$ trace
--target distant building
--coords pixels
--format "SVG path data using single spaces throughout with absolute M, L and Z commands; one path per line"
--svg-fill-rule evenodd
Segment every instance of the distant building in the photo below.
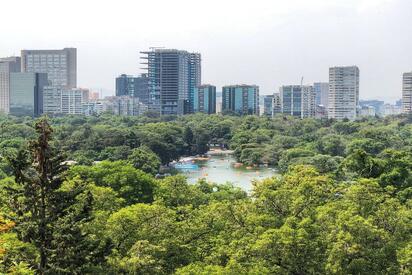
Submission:
M 103 112 L 104 108 L 104 102 L 101 100 L 89 100 L 89 101 L 83 104 L 83 114 L 87 116 L 97 115 Z
M 143 115 L 148 110 L 147 105 L 141 103 L 139 99 L 135 97 L 127 96 L 116 96 L 112 97 L 106 97 L 104 101 L 103 107 L 103 111 L 111 113 L 115 115 L 128 116 L 136 116 Z
M 65 88 L 75 88 L 77 85 L 77 52 L 76 48 L 65 48 L 61 50 L 21 50 L 21 56 L 22 72 L 47 73 L 51 86 L 61 86 Z
M 135 97 L 136 95 L 135 88 L 136 90 L 135 80 L 136 82 L 136 77 L 124 74 L 123 74 L 116 78 L 116 96 L 130 96 Z
M 323 82 L 315 82 L 313 86 L 315 94 L 315 104 L 325 106 L 323 107 L 328 108 L 329 87 L 329 83 Z
M 327 108 L 325 106 L 321 105 L 317 105 L 316 108 L 315 117 L 319 119 L 326 118 L 327 118 L 328 114 L 327 112 Z
M 345 118 L 354 120 L 357 116 L 357 108 L 359 104 L 359 71 L 358 67 L 354 66 L 347 67 L 333 67 L 329 69 L 329 91 L 328 114 L 329 118 L 339 119 L 343 119 Z
M 0 113 L 9 114 L 9 105 L 10 97 L 9 99 L 10 91 L 10 73 L 15 72 L 21 72 L 21 61 L 20 57 L 8 57 L 4 58 L 0 58 Z
M 383 116 L 385 116 L 398 115 L 402 113 L 402 106 L 394 105 L 390 104 L 386 104 L 384 105 L 384 109 Z
M 36 117 L 40 116 L 43 112 L 43 91 L 44 87 L 48 85 L 47 74 L 43 73 L 23 73 L 10 73 L 10 114 L 17 116 L 27 116 Z
M 233 85 L 229 86 L 224 86 L 222 89 L 222 113 L 229 112 L 235 113 L 241 115 L 259 115 L 259 87 L 255 85 Z
M 147 75 L 148 74 L 141 74 L 140 76 L 136 78 L 135 86 L 136 84 L 135 91 L 136 92 L 135 96 L 139 98 L 140 102 L 141 102 L 146 105 L 148 105 L 150 101 L 149 90 L 149 79 Z
M 142 52 L 143 56 L 142 59 L 147 61 L 142 63 L 146 65 L 149 88 L 149 99 L 148 104 L 149 110 L 157 111 L 164 115 L 180 115 L 193 112 L 194 96 L 194 92 L 195 88 L 201 85 L 201 55 L 198 53 L 190 53 L 186 51 L 171 49 L 161 49 L 157 48 L 146 52 Z
M 410 73 L 404 73 L 403 76 L 403 84 L 402 97 L 402 101 L 403 113 L 412 113 L 412 72 L 408 72 Z
M 359 103 L 360 107 L 373 107 L 376 115 L 383 115 L 384 109 L 384 101 L 376 100 L 360 100 Z
M 310 117 L 314 117 L 316 112 L 315 95 L 313 88 L 313 86 L 290 85 L 288 86 L 282 86 L 280 89 L 280 95 L 282 107 L 282 113 L 293 116 L 303 118 Z
M 45 86 L 43 90 L 43 110 L 45 114 L 61 114 L 61 100 L 62 92 L 64 88 L 60 86 Z
M 273 111 L 274 95 L 265 95 L 263 99 L 264 104 L 263 107 L 263 115 L 271 117 L 273 116 Z
M 100 96 L 98 92 L 90 92 L 89 95 L 89 100 L 99 100 L 100 98 Z
M 77 88 L 69 89 L 57 86 L 48 86 L 44 88 L 43 99 L 44 113 L 51 114 L 66 114 L 79 115 L 83 114 L 83 105 L 89 101 L 89 90 Z
M 274 117 L 277 113 L 278 114 L 282 113 L 282 107 L 280 93 L 274 93 L 273 96 L 273 108 L 272 113 Z
M 376 114 L 375 107 L 367 105 L 364 105 L 363 107 L 362 105 L 359 111 L 359 116 L 364 117 L 374 117 Z
M 85 89 L 82 89 L 76 88 L 74 89 L 66 89 L 62 91 L 61 98 L 61 113 L 66 114 L 70 114 L 79 115 L 83 114 L 83 104 L 87 103 L 89 98 L 89 90 Z
M 194 112 L 200 112 L 208 114 L 212 114 L 216 113 L 216 87 L 212 85 L 202 85 L 194 89 Z

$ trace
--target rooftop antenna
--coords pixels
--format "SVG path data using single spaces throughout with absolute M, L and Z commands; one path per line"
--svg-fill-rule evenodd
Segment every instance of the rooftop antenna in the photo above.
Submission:
M 303 86 L 303 82 L 304 78 L 302 75 L 301 82 L 301 86 Z

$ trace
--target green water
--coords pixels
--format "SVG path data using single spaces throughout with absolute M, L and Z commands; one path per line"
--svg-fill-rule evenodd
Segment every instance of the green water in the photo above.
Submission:
M 195 163 L 199 165 L 199 169 L 183 172 L 188 178 L 188 182 L 194 183 L 199 179 L 203 178 L 210 182 L 214 182 L 220 184 L 230 182 L 246 191 L 250 191 L 252 188 L 252 180 L 259 180 L 277 175 L 276 171 L 271 168 L 264 167 L 260 168 L 254 168 L 249 170 L 244 167 L 236 168 L 233 166 L 236 162 L 234 158 L 230 155 L 222 155 L 220 156 L 212 156 L 208 161 L 196 161 Z

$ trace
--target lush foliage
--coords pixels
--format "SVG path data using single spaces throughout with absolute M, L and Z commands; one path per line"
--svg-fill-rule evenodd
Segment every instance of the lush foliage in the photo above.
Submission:
M 46 274 L 412 274 L 412 126 L 410 118 L 400 117 L 341 122 L 277 117 L 273 118 L 192 115 L 178 118 L 69 117 L 52 119 L 53 134 L 44 119 L 35 125 L 30 119 L 0 118 L 0 273 L 29 274 L 39 273 Z M 211 143 L 230 147 L 238 160 L 249 165 L 270 164 L 277 167 L 282 175 L 255 183 L 252 193 L 248 194 L 230 184 L 219 185 L 203 181 L 190 185 L 181 174 L 158 180 L 153 177 L 159 166 L 184 155 L 205 153 Z M 65 152 L 66 158 L 79 162 L 66 170 L 61 152 Z

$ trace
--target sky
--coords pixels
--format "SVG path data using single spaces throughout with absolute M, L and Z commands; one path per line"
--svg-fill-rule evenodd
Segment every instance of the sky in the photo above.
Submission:
M 202 53 L 202 82 L 215 85 L 219 88 L 224 85 L 235 84 L 259 84 L 261 94 L 271 94 L 278 91 L 280 85 L 300 84 L 302 76 L 305 84 L 321 81 L 328 82 L 328 68 L 332 66 L 357 65 L 360 69 L 360 99 L 380 99 L 391 102 L 401 97 L 403 72 L 412 71 L 412 0 L 203 0 L 158 0 L 154 1 L 124 0 L 109 1 L 81 0 L 1 0 L 0 33 L 0 57 L 20 54 L 20 49 L 58 49 L 66 47 L 76 47 L 78 52 L 78 86 L 102 91 L 103 95 L 114 94 L 115 77 L 123 73 L 135 75 L 142 73 L 138 52 L 154 47 L 174 48 Z

